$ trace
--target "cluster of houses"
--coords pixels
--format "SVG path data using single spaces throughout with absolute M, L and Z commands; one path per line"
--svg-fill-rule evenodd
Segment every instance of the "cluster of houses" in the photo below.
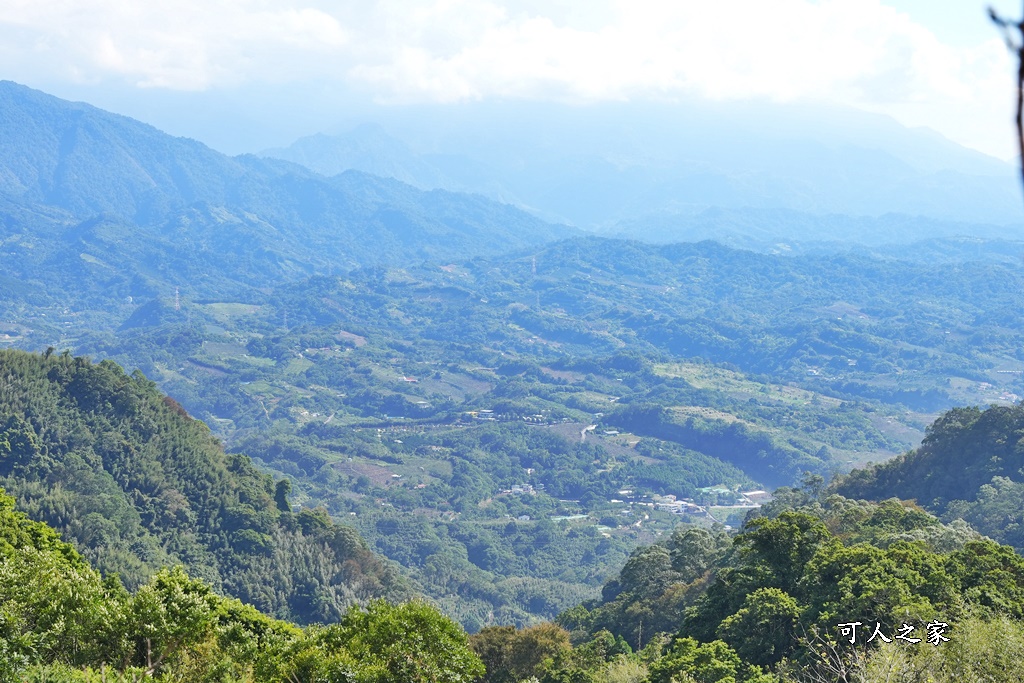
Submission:
M 685 499 L 677 500 L 675 495 L 670 494 L 666 495 L 652 495 L 654 507 L 659 510 L 673 513 L 679 515 L 685 514 L 704 517 L 708 516 L 708 512 L 706 508 L 698 505 L 689 499 Z
M 708 507 L 697 504 L 691 498 L 684 498 L 680 499 L 671 494 L 663 495 L 653 494 L 642 498 L 649 498 L 650 502 L 642 501 L 658 510 L 679 515 L 687 515 L 712 518 Z M 699 490 L 703 493 L 732 493 L 737 496 L 737 500 L 727 507 L 740 508 L 756 508 L 771 499 L 771 494 L 763 490 L 756 490 L 741 492 L 734 492 L 723 487 L 709 487 Z M 632 494 L 632 491 L 625 490 L 618 492 L 622 495 Z M 623 502 L 612 499 L 611 503 Z
M 513 413 L 497 413 L 491 409 L 479 409 L 481 410 L 468 411 L 464 414 L 472 420 L 481 421 L 499 421 L 503 422 L 520 421 L 536 425 L 549 425 L 558 422 L 570 422 L 570 418 L 553 419 L 549 416 L 541 414 L 525 415 L 521 415 Z
M 538 491 L 544 488 L 544 484 L 539 484 L 537 488 L 536 488 L 530 484 L 517 484 L 508 489 L 502 490 L 501 493 L 515 495 L 536 495 Z

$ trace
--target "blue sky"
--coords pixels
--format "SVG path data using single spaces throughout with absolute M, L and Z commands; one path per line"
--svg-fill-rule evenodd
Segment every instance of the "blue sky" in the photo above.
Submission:
M 496 100 L 554 101 L 583 105 L 591 102 L 689 99 L 835 103 L 887 114 L 909 126 L 927 126 L 958 142 L 1005 159 L 1012 157 L 1013 62 L 985 14 L 985 3 L 966 0 L 512 0 L 116 0 L 6 0 L 0 4 L 0 76 L 137 117 L 174 133 L 195 137 L 231 153 L 288 143 L 293 137 L 338 126 L 357 115 L 372 117 L 373 108 Z M 995 7 L 1013 17 L 1022 10 L 1017 2 L 997 1 Z

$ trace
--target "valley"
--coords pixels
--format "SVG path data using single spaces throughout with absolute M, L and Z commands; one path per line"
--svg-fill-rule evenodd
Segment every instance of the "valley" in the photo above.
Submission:
M 723 507 L 739 501 L 738 492 L 794 484 L 808 473 L 828 476 L 889 458 L 917 445 L 940 410 L 960 403 L 1010 403 L 1021 389 L 1017 351 L 1023 331 L 1010 317 L 983 341 L 970 329 L 979 314 L 1019 306 L 1021 270 L 1002 261 L 931 266 L 859 256 L 779 257 L 725 249 L 710 243 L 661 247 L 587 238 L 512 256 L 398 269 L 375 267 L 248 292 L 247 302 L 165 297 L 115 304 L 125 322 L 100 325 L 101 311 L 34 318 L 42 330 L 61 335 L 45 342 L 140 369 L 218 433 L 229 449 L 249 455 L 266 470 L 293 483 L 293 502 L 325 509 L 356 527 L 375 549 L 403 566 L 412 580 L 473 631 L 491 624 L 549 619 L 595 592 L 637 544 L 655 541 L 681 520 L 738 527 L 748 509 Z M 654 496 L 671 496 L 701 507 L 681 516 L 656 508 Z M 566 566 L 567 548 L 583 561 Z
M 177 666 L 229 656 L 238 675 L 284 681 L 286 673 L 397 666 L 419 637 L 412 627 L 395 658 L 361 648 L 374 620 L 416 619 L 440 631 L 474 681 L 666 681 L 711 657 L 736 681 L 788 681 L 787 665 L 812 671 L 810 632 L 859 609 L 889 626 L 912 608 L 924 619 L 944 610 L 984 628 L 1022 614 L 1019 457 L 1019 403 L 1024 393 L 1024 247 L 1012 227 L 897 215 L 846 217 L 778 207 L 732 206 L 686 214 L 685 228 L 697 241 L 679 241 L 677 218 L 635 217 L 589 232 L 477 194 L 409 185 L 349 168 L 333 177 L 270 157 L 228 156 L 121 116 L 1 82 L 0 154 L 0 486 L 0 522 L 37 535 L 0 548 L 0 572 L 23 552 L 58 552 L 60 572 L 85 571 L 91 603 L 123 613 L 132 644 L 88 641 L 92 649 L 154 673 L 142 598 L 168 586 L 203 598 L 203 625 L 186 640 L 164 639 Z M 272 661 L 245 649 L 239 628 L 269 633 Z M 781 639 L 748 646 L 744 632 L 769 621 Z M 878 577 L 865 566 L 912 566 L 921 577 Z M 994 562 L 1011 578 L 991 584 L 986 568 Z M 863 590 L 835 581 L 846 570 L 859 577 Z M 619 666 L 648 678 L 609 678 Z

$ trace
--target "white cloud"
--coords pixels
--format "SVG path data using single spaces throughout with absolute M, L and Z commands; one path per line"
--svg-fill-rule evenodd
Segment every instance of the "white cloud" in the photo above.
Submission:
M 1010 59 L 998 38 L 969 48 L 946 45 L 910 17 L 876 0 L 407 0 L 279 0 L 134 0 L 43 0 L 7 0 L 0 5 L 0 57 L 17 72 L 46 70 L 45 76 L 93 83 L 119 79 L 144 87 L 199 90 L 257 82 L 320 81 L 360 85 L 382 102 L 456 101 L 497 97 L 584 101 L 692 95 L 721 99 L 757 97 L 784 101 L 810 99 L 838 102 L 891 113 L 908 123 L 930 125 L 963 142 L 990 149 L 1002 144 L 987 139 L 1010 89 Z
M 45 45 L 48 56 L 44 68 L 80 81 L 93 82 L 109 79 L 127 79 L 139 86 L 187 90 L 200 90 L 258 80 L 291 79 L 317 65 L 324 55 L 337 55 L 349 41 L 349 35 L 335 16 L 318 8 L 277 6 L 270 3 L 241 0 L 213 3 L 191 0 L 155 0 L 127 2 L 116 0 L 27 2 L 11 0 L 0 5 L 0 49 L 13 60 L 26 58 L 31 46 Z

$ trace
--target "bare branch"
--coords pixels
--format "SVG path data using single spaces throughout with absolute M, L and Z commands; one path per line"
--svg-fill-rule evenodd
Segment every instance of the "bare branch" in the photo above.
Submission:
M 1024 19 L 1013 22 L 1002 17 L 990 6 L 988 10 L 990 19 L 1003 31 L 1008 48 L 1015 53 L 1018 59 L 1017 90 L 1017 105 L 1015 121 L 1017 129 L 1018 151 L 1021 162 L 1021 173 L 1022 183 L 1024 183 Z M 1015 43 L 1012 31 L 1014 28 L 1021 39 Z

